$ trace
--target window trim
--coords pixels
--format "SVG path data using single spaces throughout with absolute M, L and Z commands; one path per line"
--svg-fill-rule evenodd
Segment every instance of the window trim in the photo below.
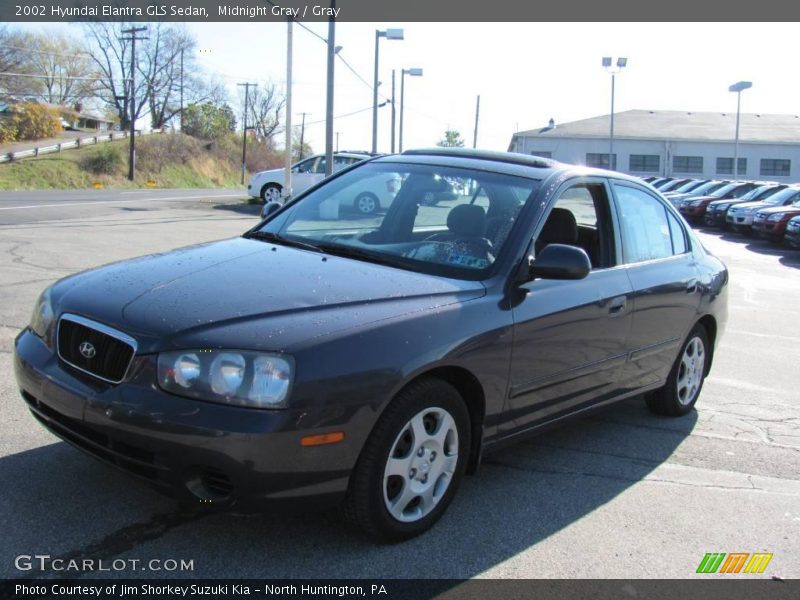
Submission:
M 679 258 L 694 254 L 694 250 L 692 239 L 687 230 L 684 219 L 669 203 L 659 196 L 633 182 L 620 179 L 614 179 L 609 182 L 613 193 L 614 212 L 616 217 L 617 228 L 616 237 L 620 237 L 620 243 L 619 252 L 622 258 L 621 265 L 628 266 L 647 264 Z M 639 191 L 656 200 L 665 210 L 665 214 L 671 214 L 675 217 L 677 222 L 683 233 L 686 247 L 686 252 L 679 254 L 672 254 L 668 256 L 632 262 L 627 261 L 624 244 L 622 242 L 622 217 L 620 213 L 619 199 L 616 190 L 617 186 L 631 188 Z M 667 219 L 668 228 L 669 226 L 669 220 Z

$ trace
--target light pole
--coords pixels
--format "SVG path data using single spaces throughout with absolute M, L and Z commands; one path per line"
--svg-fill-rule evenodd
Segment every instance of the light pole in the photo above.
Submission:
M 384 31 L 376 30 L 375 35 L 374 79 L 373 86 L 373 112 L 372 135 L 372 152 L 377 153 L 378 98 L 378 94 L 379 52 L 379 42 L 381 37 L 385 37 L 388 40 L 404 40 L 404 34 L 403 29 L 388 29 Z
M 612 57 L 602 57 L 602 65 L 611 75 L 611 103 L 610 126 L 608 164 L 608 168 L 612 170 L 616 170 L 616 165 L 613 159 L 614 125 L 615 82 L 615 77 L 627 64 L 627 58 L 623 57 L 617 58 L 616 66 L 612 66 Z
M 734 181 L 738 180 L 738 155 L 739 137 L 740 115 L 741 92 L 752 87 L 752 83 L 748 81 L 739 81 L 729 87 L 729 91 L 737 93 L 737 107 L 736 120 L 735 141 L 734 162 L 733 169 Z
M 404 116 L 404 79 L 405 75 L 416 76 L 423 76 L 423 68 L 413 68 L 405 69 L 405 68 L 401 70 L 401 77 L 400 110 L 399 139 L 399 152 L 402 153 L 403 149 L 403 138 Z

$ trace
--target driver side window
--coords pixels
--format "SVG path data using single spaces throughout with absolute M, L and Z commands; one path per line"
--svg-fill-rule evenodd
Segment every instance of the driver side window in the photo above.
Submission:
M 298 163 L 292 167 L 292 173 L 307 173 L 312 171 L 316 158 L 310 158 Z
M 563 244 L 581 247 L 589 257 L 593 270 L 614 266 L 615 262 L 613 231 L 610 215 L 610 209 L 606 187 L 603 183 L 587 183 L 572 185 L 562 192 L 556 201 L 535 241 L 534 247 L 536 256 L 549 244 Z

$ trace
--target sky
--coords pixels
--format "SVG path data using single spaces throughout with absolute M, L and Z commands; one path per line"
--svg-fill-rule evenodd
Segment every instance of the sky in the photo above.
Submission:
M 753 81 L 753 87 L 742 94 L 742 112 L 800 114 L 800 80 L 794 72 L 800 25 L 791 23 L 336 23 L 336 45 L 342 45 L 341 56 L 371 85 L 373 77 L 375 29 L 404 28 L 404 41 L 380 40 L 380 95 L 391 97 L 391 69 L 397 70 L 397 103 L 399 123 L 400 68 L 423 68 L 423 77 L 405 77 L 404 148 L 434 146 L 449 127 L 460 132 L 468 146 L 472 146 L 476 97 L 481 95 L 478 148 L 506 150 L 514 131 L 544 127 L 552 117 L 556 124 L 610 113 L 611 76 L 601 66 L 602 56 L 628 57 L 628 65 L 616 78 L 615 111 L 646 109 L 735 112 L 736 95 L 727 91 L 731 84 L 741 80 Z M 198 63 L 228 83 L 232 103 L 241 102 L 236 83 L 271 81 L 286 88 L 286 23 L 187 23 L 198 40 Z M 293 39 L 293 125 L 300 124 L 300 112 L 307 112 L 306 138 L 317 153 L 325 150 L 326 44 L 295 23 Z M 370 149 L 372 126 L 372 89 L 336 60 L 334 116 L 364 111 L 335 119 L 334 130 L 339 132 L 339 149 Z M 390 151 L 390 106 L 379 109 L 378 151 Z M 25 27 L 34 30 L 64 29 L 80 35 L 78 25 L 30 24 Z M 323 38 L 327 37 L 327 23 L 303 24 Z

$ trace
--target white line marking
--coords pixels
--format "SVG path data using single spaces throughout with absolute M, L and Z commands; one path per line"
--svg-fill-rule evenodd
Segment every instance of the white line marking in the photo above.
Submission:
M 6 207 L 0 207 L 0 210 L 18 210 L 38 208 L 73 206 L 110 204 L 122 203 L 139 202 L 181 200 L 209 198 L 211 199 L 231 197 L 243 197 L 239 194 L 224 194 L 222 195 L 209 196 L 207 195 L 148 198 L 140 198 L 125 200 L 93 201 L 80 202 L 48 204 L 33 205 Z
M 740 330 L 726 330 L 725 332 L 726 334 L 751 336 L 765 338 L 786 340 L 795 342 L 800 341 L 800 337 L 794 336 L 788 336 L 776 334 L 759 333 L 755 332 L 751 332 Z

